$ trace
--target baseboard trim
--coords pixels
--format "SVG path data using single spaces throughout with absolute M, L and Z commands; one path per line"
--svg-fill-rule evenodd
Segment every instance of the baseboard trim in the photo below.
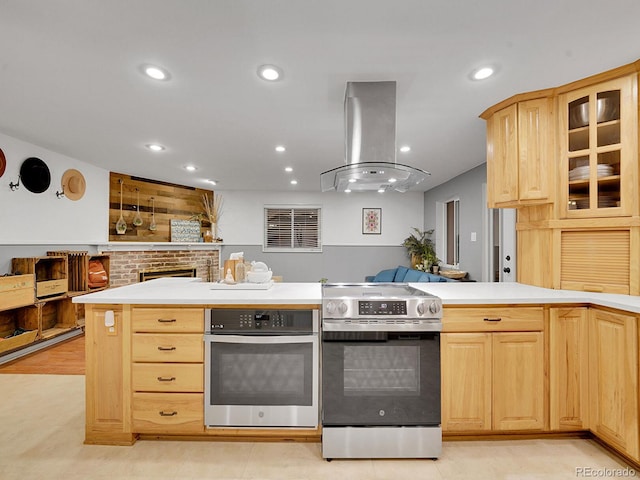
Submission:
M 36 342 L 28 346 L 14 352 L 4 355 L 0 357 L 0 365 L 7 363 L 22 357 L 46 348 L 48 348 L 54 345 L 84 334 L 83 329 L 77 328 L 48 339 Z

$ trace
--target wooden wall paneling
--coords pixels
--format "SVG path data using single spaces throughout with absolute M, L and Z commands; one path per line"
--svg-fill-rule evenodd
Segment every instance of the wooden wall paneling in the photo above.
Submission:
M 166 242 L 170 241 L 170 219 L 190 220 L 194 214 L 204 213 L 201 200 L 203 194 L 213 195 L 213 191 L 199 188 L 178 185 L 111 172 L 110 176 L 109 199 L 109 241 L 115 241 Z M 123 217 L 127 224 L 126 234 L 118 235 L 115 230 L 115 225 L 120 215 L 120 182 L 121 178 L 123 182 Z M 139 228 L 132 224 L 136 212 L 138 190 L 140 198 L 140 210 L 143 223 Z M 154 231 L 149 230 L 152 213 L 152 198 L 154 199 L 155 207 L 155 221 L 158 228 Z M 208 221 L 202 221 L 203 228 L 209 226 Z

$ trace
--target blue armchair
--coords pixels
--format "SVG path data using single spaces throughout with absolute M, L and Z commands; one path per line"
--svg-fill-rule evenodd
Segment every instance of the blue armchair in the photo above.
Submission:
M 374 276 L 365 276 L 365 282 L 417 282 L 452 282 L 457 280 L 450 279 L 429 273 L 409 268 L 403 266 L 399 266 L 393 269 L 383 270 Z

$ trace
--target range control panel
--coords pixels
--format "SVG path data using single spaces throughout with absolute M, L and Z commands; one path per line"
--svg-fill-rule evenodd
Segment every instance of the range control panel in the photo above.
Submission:
M 389 300 L 391 301 L 358 301 L 358 307 L 359 315 L 369 316 L 370 315 L 396 315 L 394 316 L 403 315 L 407 315 L 407 306 L 405 301 Z
M 291 333 L 300 333 L 313 332 L 314 324 L 317 324 L 317 312 L 310 310 L 253 310 L 231 309 L 207 309 L 209 332 L 219 334 L 248 333 L 258 334 Z

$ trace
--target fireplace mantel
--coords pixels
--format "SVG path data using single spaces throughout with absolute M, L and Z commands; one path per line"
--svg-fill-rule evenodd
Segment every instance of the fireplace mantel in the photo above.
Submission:
M 195 243 L 173 242 L 110 242 L 97 245 L 98 252 L 105 253 L 123 251 L 162 251 L 185 250 L 219 251 L 223 244 L 221 243 L 207 243 L 203 242 Z

